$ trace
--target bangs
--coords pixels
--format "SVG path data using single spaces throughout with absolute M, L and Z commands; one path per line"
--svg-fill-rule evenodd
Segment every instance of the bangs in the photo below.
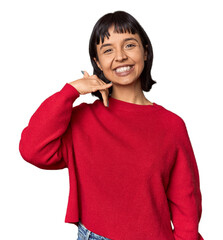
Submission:
M 117 33 L 127 33 L 133 34 L 138 33 L 137 28 L 133 22 L 132 19 L 127 16 L 125 17 L 117 15 L 110 15 L 109 17 L 109 14 L 100 21 L 99 20 L 95 36 L 96 44 L 98 45 L 100 42 L 104 43 L 104 39 L 106 36 L 109 40 L 110 33 L 109 35 L 109 28 L 113 26 L 114 26 L 114 32 Z

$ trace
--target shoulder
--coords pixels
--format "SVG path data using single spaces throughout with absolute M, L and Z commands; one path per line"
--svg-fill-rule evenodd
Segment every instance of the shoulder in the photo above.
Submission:
M 176 142 L 181 145 L 182 141 L 184 145 L 186 143 L 184 142 L 189 142 L 190 140 L 189 134 L 187 126 L 187 124 L 183 118 L 179 115 L 174 112 L 171 111 L 166 109 L 166 114 L 168 114 L 172 120 L 170 121 L 171 123 L 172 133 L 175 138 Z
M 162 111 L 158 111 L 160 112 L 159 120 L 162 124 L 162 125 L 166 126 L 165 128 L 173 138 L 175 142 L 180 144 L 180 143 L 186 139 L 186 141 L 189 137 L 189 136 L 185 120 L 177 113 L 175 111 L 162 106 L 160 107 Z
M 102 102 L 98 99 L 96 100 L 95 101 L 91 103 L 83 102 L 78 105 L 73 107 L 73 111 L 75 112 L 84 111 L 88 111 L 93 108 L 98 107 L 96 106 L 100 105 L 100 102 Z
M 168 108 L 161 105 L 159 105 L 160 110 L 159 112 L 161 120 L 167 123 L 170 127 L 174 129 L 183 128 L 185 127 L 185 122 L 183 118 L 173 110 L 168 109 Z
M 100 100 L 98 100 L 100 99 L 96 100 L 92 103 L 89 103 L 83 102 L 78 105 L 74 106 L 72 110 L 72 117 L 76 116 L 75 117 L 75 118 L 79 117 L 82 118 L 87 116 L 92 115 L 92 114 L 95 110 L 95 108 L 97 108 L 99 104 Z
M 72 116 L 76 118 L 82 115 L 87 112 L 88 112 L 89 108 L 89 105 L 91 104 L 84 102 L 80 103 L 79 105 L 73 106 L 72 112 Z
M 168 129 L 172 136 L 176 144 L 182 146 L 188 144 L 188 142 L 190 142 L 189 134 L 187 128 L 186 122 L 184 120 L 180 115 L 173 111 L 166 108 L 162 107 L 163 111 L 163 121 L 166 121 L 166 125 L 168 126 Z

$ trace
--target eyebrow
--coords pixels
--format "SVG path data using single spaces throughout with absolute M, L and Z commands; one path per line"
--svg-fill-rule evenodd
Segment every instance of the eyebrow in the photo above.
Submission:
M 137 42 L 138 43 L 139 43 L 137 39 L 133 38 L 126 38 L 122 41 L 126 42 L 127 41 L 133 40 Z M 108 44 L 110 43 L 106 44 L 102 44 L 100 48 L 100 50 L 104 47 L 110 46 L 113 44 Z

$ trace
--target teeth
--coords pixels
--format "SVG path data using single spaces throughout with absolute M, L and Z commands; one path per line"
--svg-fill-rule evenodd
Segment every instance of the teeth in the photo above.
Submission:
M 129 66 L 125 66 L 127 67 L 121 67 L 116 69 L 116 72 L 123 72 L 128 71 L 132 68 Z

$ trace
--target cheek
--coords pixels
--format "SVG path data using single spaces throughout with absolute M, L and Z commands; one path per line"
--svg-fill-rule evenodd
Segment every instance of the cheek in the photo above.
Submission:
M 140 49 L 138 49 L 138 50 L 129 54 L 129 58 L 130 56 L 136 63 L 140 64 L 144 63 L 144 51 L 143 51 Z
M 111 60 L 110 62 L 108 58 L 104 59 L 106 58 L 101 58 L 101 66 L 104 76 L 109 80 L 111 77 L 112 72 L 111 71 Z
M 144 68 L 145 64 L 145 62 L 144 57 L 141 53 L 136 56 L 138 57 L 135 57 L 135 61 L 137 64 L 138 74 L 141 74 Z
M 144 68 L 144 63 L 145 65 L 144 59 L 145 58 L 139 55 L 138 56 L 140 57 L 135 58 L 135 60 L 140 70 Z
M 143 70 L 145 65 L 144 62 L 144 61 L 143 59 L 141 66 L 141 70 Z
M 103 70 L 103 71 L 107 71 L 110 67 L 110 62 L 108 58 L 100 58 L 100 64 Z

